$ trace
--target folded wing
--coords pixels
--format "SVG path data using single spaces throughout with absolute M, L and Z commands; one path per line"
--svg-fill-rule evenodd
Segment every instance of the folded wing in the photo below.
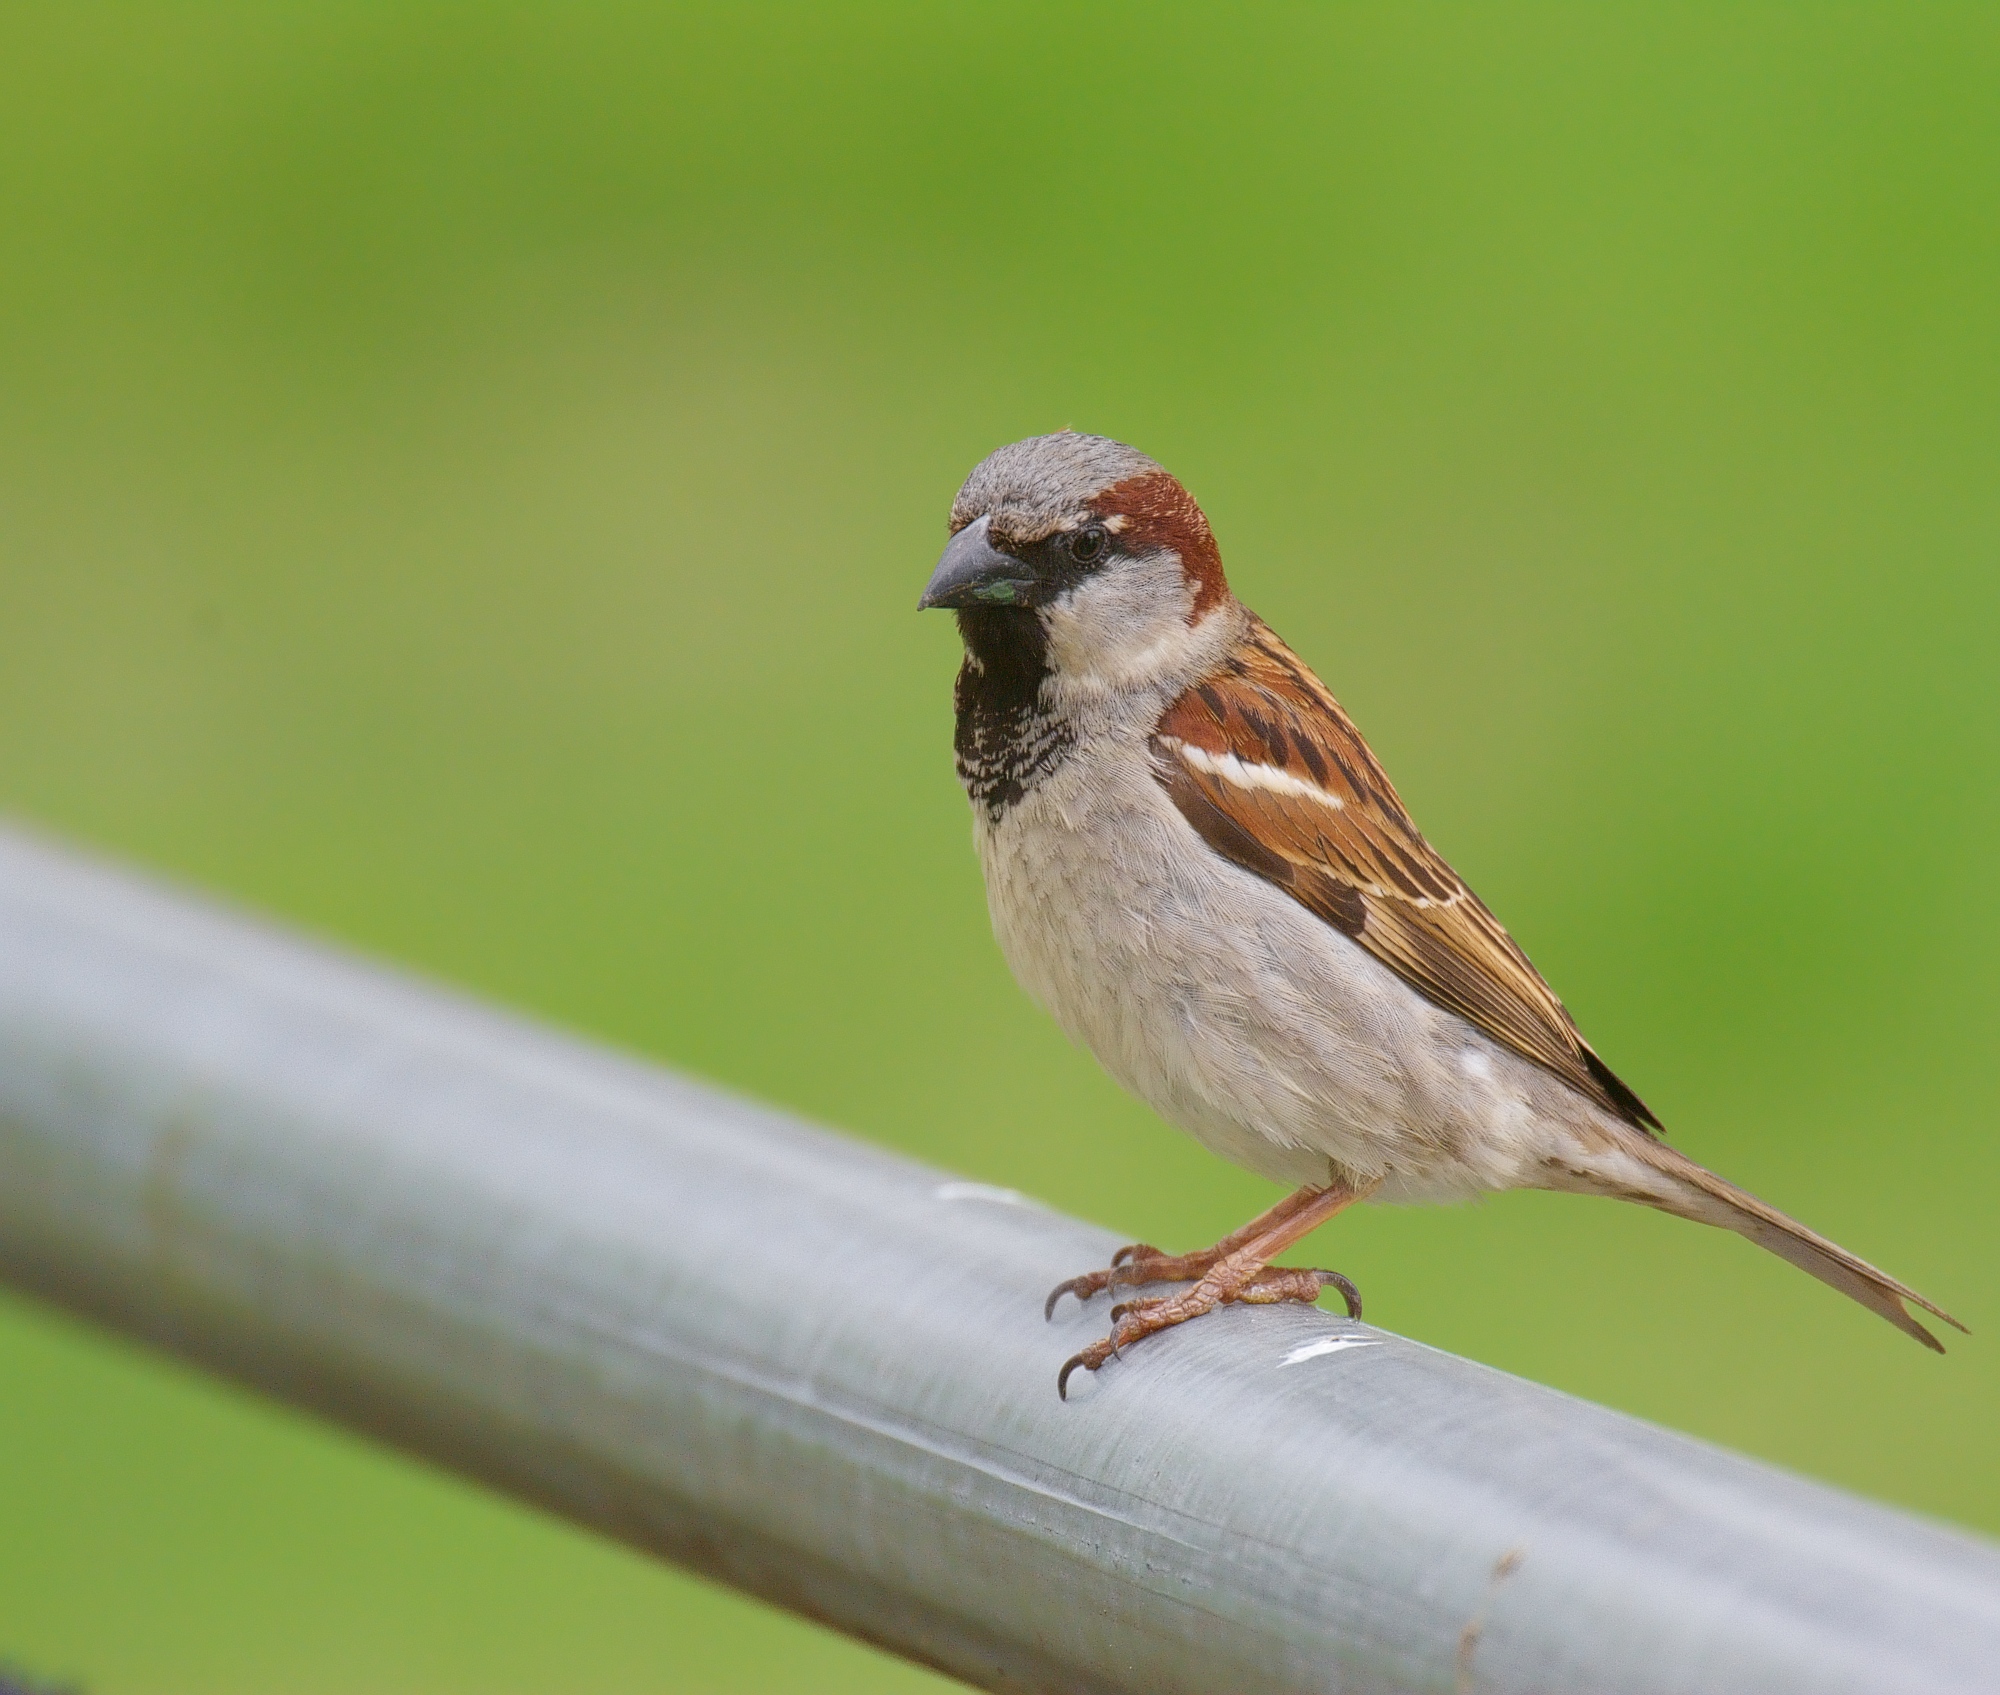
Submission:
M 1503 927 L 1422 837 L 1366 743 L 1329 691 L 1268 627 L 1254 620 L 1248 642 L 1224 667 L 1188 691 L 1163 716 L 1151 740 L 1157 776 L 1183 815 L 1216 851 L 1281 888 L 1378 957 L 1422 993 L 1638 1128 L 1658 1129 L 1658 1120 L 1585 1043 L 1565 1009 Z

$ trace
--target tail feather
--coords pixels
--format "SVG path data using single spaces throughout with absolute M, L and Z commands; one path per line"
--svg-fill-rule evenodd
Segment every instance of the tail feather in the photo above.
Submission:
M 1964 1333 L 1966 1326 L 1916 1291 L 1693 1161 L 1667 1144 L 1633 1133 L 1620 1138 L 1621 1151 L 1670 1181 L 1643 1195 L 1646 1202 L 1676 1215 L 1733 1230 L 1873 1311 L 1924 1345 L 1942 1354 L 1942 1344 L 1904 1305 L 1909 1302 Z M 1632 1199 L 1642 1198 L 1621 1182 L 1616 1191 Z

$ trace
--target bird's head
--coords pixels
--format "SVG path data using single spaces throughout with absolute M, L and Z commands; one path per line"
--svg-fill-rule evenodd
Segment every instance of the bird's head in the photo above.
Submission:
M 1103 687 L 1142 685 L 1174 668 L 1211 612 L 1233 606 L 1214 539 L 1200 507 L 1175 478 L 1143 453 L 1107 438 L 1065 431 L 1017 442 L 994 451 L 972 471 L 952 505 L 950 540 L 920 600 L 919 607 L 956 609 L 968 645 L 976 652 L 1003 629 L 1030 635 L 1043 650 L 1050 672 Z

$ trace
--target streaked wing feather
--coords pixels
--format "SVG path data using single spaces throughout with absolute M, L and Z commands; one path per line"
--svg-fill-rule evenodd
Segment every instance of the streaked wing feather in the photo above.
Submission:
M 1225 667 L 1192 688 L 1164 715 L 1152 740 L 1157 772 L 1181 812 L 1218 853 L 1285 889 L 1315 914 L 1353 938 L 1424 994 L 1638 1127 L 1658 1128 L 1655 1117 L 1585 1044 L 1565 1009 L 1503 927 L 1418 832 L 1386 774 L 1334 697 L 1269 628 L 1254 619 L 1246 643 Z

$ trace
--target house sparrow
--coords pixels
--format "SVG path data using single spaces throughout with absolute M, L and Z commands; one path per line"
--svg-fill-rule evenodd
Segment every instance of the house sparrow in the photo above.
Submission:
M 1522 1186 L 1610 1196 L 1742 1233 L 1942 1352 L 1903 1302 L 1958 1322 L 1909 1288 L 1672 1149 L 1643 1101 L 1601 1060 L 1505 929 L 1417 831 L 1387 776 L 1335 698 L 1279 637 L 1232 595 L 1205 515 L 1173 475 L 1129 445 L 1067 430 L 1001 447 L 973 470 L 951 507 L 951 539 L 918 605 L 956 610 L 966 655 L 956 683 L 956 765 L 971 804 L 994 930 L 1018 982 L 1127 1089 L 1214 1151 L 1295 1191 L 1210 1250 L 1175 1257 L 1138 1243 L 1049 1296 L 1180 1281 L 1191 1288 L 1113 1308 L 1111 1333 L 1062 1365 L 1057 1386 L 1141 1339 L 1228 1302 L 1312 1301 L 1330 1283 L 1359 1317 L 1354 1287 L 1336 1273 L 1272 1267 L 1283 1249 L 1357 1200 L 1442 1201 Z

